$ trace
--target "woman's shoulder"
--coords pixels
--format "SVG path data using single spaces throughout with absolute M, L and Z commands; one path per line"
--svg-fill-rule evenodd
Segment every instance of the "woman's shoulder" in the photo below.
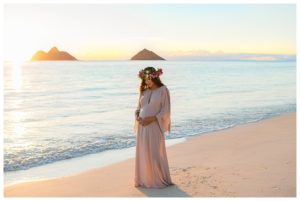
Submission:
M 164 89 L 168 89 L 166 85 L 163 85 L 159 88 Z
M 161 89 L 168 91 L 169 91 L 168 87 L 165 85 L 164 85 L 160 87 L 163 88 Z
M 167 86 L 165 85 L 163 85 L 159 87 L 158 90 L 164 90 L 162 91 L 167 90 L 168 90 Z M 145 93 L 152 91 L 149 89 L 145 89 L 142 93 L 143 96 L 144 94 Z
M 169 90 L 167 86 L 165 85 L 164 85 L 160 87 L 161 92 L 164 93 L 169 93 Z

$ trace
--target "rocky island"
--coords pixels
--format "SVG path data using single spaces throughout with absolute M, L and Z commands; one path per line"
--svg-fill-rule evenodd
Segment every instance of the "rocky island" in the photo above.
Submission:
M 43 51 L 38 51 L 32 56 L 31 61 L 49 60 L 77 60 L 76 58 L 71 55 L 67 52 L 63 51 L 59 51 L 58 48 L 54 47 L 47 52 L 47 53 Z
M 132 57 L 131 60 L 165 60 L 165 59 L 159 56 L 153 52 L 146 49 L 144 49 L 142 50 Z

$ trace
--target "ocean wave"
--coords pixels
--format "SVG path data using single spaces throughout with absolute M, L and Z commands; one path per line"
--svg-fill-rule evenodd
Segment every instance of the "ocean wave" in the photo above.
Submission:
M 92 134 L 84 136 L 84 134 L 77 137 L 63 139 L 51 138 L 47 138 L 40 142 L 25 147 L 27 148 L 8 146 L 5 147 L 4 156 L 4 171 L 6 172 L 10 171 L 25 170 L 30 168 L 68 159 L 79 157 L 89 154 L 102 152 L 107 150 L 128 148 L 135 146 L 135 135 L 120 135 L 120 134 L 104 136 L 98 136 L 96 132 Z M 272 106 L 261 108 L 246 108 L 242 110 L 231 111 L 231 112 L 215 114 L 208 117 L 200 117 L 189 119 L 173 125 L 172 134 L 170 135 L 166 135 L 166 139 L 173 139 L 196 135 L 200 135 L 205 133 L 224 129 L 247 123 L 254 122 L 273 117 L 273 116 L 296 111 L 296 104 L 289 104 L 282 106 Z

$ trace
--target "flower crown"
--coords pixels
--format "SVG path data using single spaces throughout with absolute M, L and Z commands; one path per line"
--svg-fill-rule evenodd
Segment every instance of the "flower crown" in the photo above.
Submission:
M 150 73 L 150 70 L 140 70 L 138 75 L 140 79 L 141 78 L 142 79 L 146 77 L 150 77 L 151 79 L 154 78 L 158 77 L 163 74 L 162 68 L 158 68 L 158 69 Z

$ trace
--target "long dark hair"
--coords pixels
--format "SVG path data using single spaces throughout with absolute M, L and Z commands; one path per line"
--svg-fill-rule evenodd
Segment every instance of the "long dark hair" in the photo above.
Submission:
M 140 96 L 144 90 L 145 91 L 148 87 L 146 84 L 145 79 L 144 77 L 141 81 L 140 88 Z M 151 78 L 152 81 L 159 87 L 164 86 L 164 85 L 161 81 L 159 77 L 154 77 L 156 78 Z M 143 69 L 145 70 L 143 71 L 149 70 L 150 72 L 151 73 L 157 70 L 153 67 L 147 67 Z

